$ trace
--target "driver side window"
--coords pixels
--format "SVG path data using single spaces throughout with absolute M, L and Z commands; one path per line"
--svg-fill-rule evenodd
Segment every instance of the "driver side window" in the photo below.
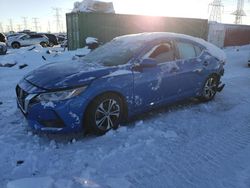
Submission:
M 157 63 L 162 63 L 172 61 L 174 61 L 175 57 L 174 59 L 174 50 L 171 43 L 162 43 L 152 48 L 144 57 L 145 58 L 150 58 L 154 59 Z

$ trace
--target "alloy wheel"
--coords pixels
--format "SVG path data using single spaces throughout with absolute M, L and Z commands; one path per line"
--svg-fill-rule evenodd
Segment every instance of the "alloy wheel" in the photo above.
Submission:
M 120 114 L 121 113 L 119 104 L 116 100 L 112 99 L 108 99 L 100 103 L 96 110 L 95 115 L 95 123 L 98 128 L 105 131 L 110 129 L 113 128 L 117 121 L 119 120 Z
M 217 87 L 217 82 L 216 78 L 212 77 L 210 77 L 206 82 L 204 88 L 204 94 L 203 94 L 206 99 L 212 99 L 216 93 Z

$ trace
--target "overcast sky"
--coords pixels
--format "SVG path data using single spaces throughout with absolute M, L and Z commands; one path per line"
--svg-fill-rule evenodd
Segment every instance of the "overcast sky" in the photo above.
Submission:
M 56 31 L 55 16 L 55 10 L 52 8 L 60 8 L 61 20 L 65 29 L 65 13 L 70 11 L 73 7 L 75 0 L 40 0 L 42 1 L 34 0 L 1 0 L 0 22 L 6 31 L 8 25 L 10 25 L 10 19 L 12 20 L 15 31 L 19 26 L 22 30 L 24 23 L 22 17 L 27 17 L 27 20 L 29 29 L 34 30 L 34 22 L 33 18 L 38 18 L 39 24 L 42 31 L 47 31 L 49 27 L 49 23 L 52 31 Z M 208 4 L 213 0 L 113 0 L 115 9 L 117 13 L 140 14 L 156 15 L 167 16 L 188 17 L 195 18 L 208 18 Z M 233 23 L 235 17 L 230 13 L 236 9 L 237 0 L 223 0 L 224 8 L 224 13 L 222 16 L 222 21 L 225 23 Z M 250 25 L 250 2 L 247 0 L 245 0 L 245 10 L 249 16 L 243 18 L 243 23 Z

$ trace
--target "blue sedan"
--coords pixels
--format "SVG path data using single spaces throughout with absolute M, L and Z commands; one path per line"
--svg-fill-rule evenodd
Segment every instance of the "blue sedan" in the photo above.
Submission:
M 103 134 L 109 130 L 117 128 L 120 124 L 131 117 L 159 106 L 165 105 L 191 97 L 195 97 L 203 101 L 208 101 L 213 99 L 217 91 L 221 91 L 225 85 L 221 83 L 220 79 L 224 72 L 225 55 L 223 51 L 209 43 L 197 38 L 181 34 L 156 32 L 157 33 L 143 33 L 118 37 L 91 52 L 87 55 L 79 62 L 65 62 L 48 64 L 33 71 L 24 77 L 18 84 L 16 88 L 17 100 L 18 106 L 26 117 L 29 125 L 36 131 L 51 132 L 58 132 L 62 133 L 80 131 L 90 131 L 99 135 Z

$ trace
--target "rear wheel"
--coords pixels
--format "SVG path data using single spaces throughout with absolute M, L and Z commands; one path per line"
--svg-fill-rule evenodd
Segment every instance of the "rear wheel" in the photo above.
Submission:
M 111 129 L 115 129 L 118 128 L 118 127 L 121 122 L 123 118 L 124 111 L 122 99 L 117 95 L 112 93 L 109 93 L 102 95 L 94 99 L 88 108 L 85 117 L 85 126 L 86 124 L 89 130 L 98 135 L 100 135 L 104 134 Z
M 16 42 L 14 42 L 11 44 L 12 48 L 16 49 L 20 48 L 20 43 Z
M 200 100 L 205 102 L 208 101 L 212 100 L 216 94 L 217 92 L 219 81 L 218 77 L 216 75 L 212 75 L 210 76 L 209 76 L 205 83 L 203 87 L 202 94 L 199 98 Z
M 43 42 L 42 42 L 39 44 L 43 47 L 47 47 L 47 43 Z

